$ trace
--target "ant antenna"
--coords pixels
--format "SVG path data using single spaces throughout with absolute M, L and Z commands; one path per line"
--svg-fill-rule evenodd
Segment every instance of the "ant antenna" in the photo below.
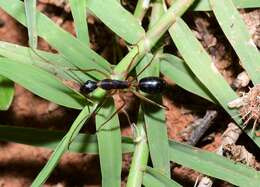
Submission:
M 152 56 L 152 58 L 149 63 L 145 65 L 145 66 L 136 76 L 136 78 L 140 76 L 152 63 L 154 61 L 156 54 Z
M 32 50 L 29 50 L 30 55 L 32 54 L 30 53 L 31 51 L 39 58 L 45 62 L 45 63 L 50 64 L 54 66 L 57 66 L 44 57 L 38 54 L 38 53 L 35 49 L 31 48 L 30 49 Z M 85 82 L 77 76 L 79 75 L 74 74 L 76 73 L 70 72 L 74 75 L 73 76 L 65 70 L 63 72 L 68 76 L 79 83 L 82 84 Z M 33 59 L 33 58 L 31 55 L 32 59 Z M 65 58 L 64 59 L 67 61 Z

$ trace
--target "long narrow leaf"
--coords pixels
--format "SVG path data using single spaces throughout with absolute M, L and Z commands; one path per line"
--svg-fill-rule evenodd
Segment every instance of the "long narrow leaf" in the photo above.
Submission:
M 157 170 L 148 166 L 147 166 L 145 170 L 146 174 L 148 174 L 152 176 L 158 180 L 162 183 L 165 185 L 163 186 L 172 187 L 181 187 L 181 185 L 171 179 L 170 179 L 166 176 L 161 173 Z
M 260 53 L 257 48 L 253 41 L 245 24 L 243 21 L 241 16 L 231 0 L 209 0 L 214 13 L 221 27 L 235 51 L 239 57 L 243 66 L 246 70 L 249 76 L 254 84 L 260 84 Z
M 98 130 L 97 134 L 98 142 L 99 149 L 100 163 L 102 178 L 102 187 L 116 187 L 121 185 L 121 176 L 122 158 L 121 141 L 121 137 L 118 117 L 116 113 L 110 121 L 109 118 L 115 111 L 114 103 L 111 97 L 107 99 L 96 117 L 96 126 Z M 105 122 L 107 123 L 102 127 L 101 126 Z
M 127 181 L 127 183 L 126 187 L 139 186 L 143 185 L 142 184 L 143 178 L 143 170 L 146 166 L 148 161 L 149 155 L 149 150 L 145 128 L 144 115 L 142 110 L 140 107 L 138 115 L 137 125 L 135 129 L 135 136 L 136 144 L 134 152 L 132 159 L 131 165 Z
M 233 2 L 237 9 L 238 8 L 256 8 L 260 7 L 260 1 L 258 0 L 233 0 Z M 199 0 L 198 2 L 197 0 L 191 8 L 191 10 L 200 11 L 208 11 L 212 10 L 212 9 L 210 5 L 209 0 Z
M 162 182 L 151 175 L 146 173 L 145 173 L 143 177 L 143 185 L 146 187 L 165 187 L 165 186 Z
M 26 16 L 26 22 L 28 26 L 29 45 L 31 47 L 35 49 L 37 48 L 37 38 L 36 21 L 36 0 L 26 0 L 24 1 Z
M 64 152 L 68 150 L 70 145 L 79 133 L 80 130 L 83 126 L 86 120 L 88 120 L 95 112 L 98 106 L 96 104 L 93 108 L 92 112 L 89 113 L 89 108 L 87 107 L 84 108 L 79 115 L 72 125 L 70 129 L 66 135 L 61 140 L 52 154 L 48 162 L 37 176 L 33 182 L 31 186 L 33 187 L 37 187 L 42 185 L 48 178 L 58 163 L 60 159 Z
M 196 77 L 189 68 L 184 62 L 183 60 L 173 55 L 169 54 L 164 54 L 160 56 L 161 62 L 160 60 L 161 65 L 160 67 L 162 73 L 173 81 L 179 86 L 188 91 L 204 98 L 212 102 L 217 103 L 215 99 L 205 87 Z
M 6 141 L 14 142 L 23 144 L 43 147 L 53 149 L 58 145 L 61 140 L 66 134 L 65 132 L 61 131 L 46 130 L 33 128 L 17 127 L 14 126 L 0 125 L 0 139 Z M 98 148 L 97 137 L 96 135 L 86 134 L 80 133 L 75 139 L 69 147 L 68 151 L 81 153 L 94 154 L 98 154 Z M 126 137 L 122 137 L 122 149 L 123 153 L 128 153 L 133 152 L 134 148 L 134 144 L 131 138 Z
M 58 77 L 62 79 L 68 80 L 72 80 L 76 81 L 80 84 L 93 77 L 89 76 L 83 72 L 82 71 L 78 71 L 70 70 L 71 69 L 75 69 L 75 66 L 74 66 L 67 61 L 63 56 L 59 54 L 55 54 L 35 49 L 35 52 L 32 51 L 31 48 L 21 46 L 16 44 L 0 41 L 0 55 L 14 61 L 29 64 L 31 64 L 41 68 Z M 102 75 L 97 73 L 98 74 L 95 74 L 97 78 L 101 78 Z
M 57 104 L 71 108 L 80 109 L 87 104 L 87 100 L 84 97 L 68 87 L 67 87 L 54 76 L 43 70 L 32 65 L 20 63 L 15 61 L 4 58 L 0 58 L 0 74 L 21 85 L 27 89 L 40 96 L 50 101 L 57 103 Z
M 63 55 L 64 55 L 69 62 L 74 65 L 84 69 L 91 69 L 95 68 L 107 72 L 112 72 L 109 64 L 106 60 L 96 53 L 88 46 L 72 36 L 71 34 L 65 31 L 58 26 L 46 16 L 37 11 L 37 30 L 39 35 L 43 38 Z M 0 0 L 0 7 L 22 24 L 25 26 L 26 18 L 25 19 L 24 4 L 19 0 L 11 0 L 7 1 L 3 0 Z M 95 76 L 93 72 L 89 72 Z
M 2 76 L 0 76 L 0 110 L 8 110 L 8 109 L 10 106 L 13 99 L 14 93 L 14 83 L 8 79 Z
M 171 160 L 186 167 L 193 169 L 202 173 L 231 183 L 238 186 L 242 186 L 255 187 L 260 186 L 260 173 L 257 171 L 247 166 L 227 159 L 214 153 L 203 151 L 198 149 L 178 142 L 170 141 L 170 156 Z
M 89 38 L 88 27 L 86 19 L 87 14 L 86 7 L 86 1 L 84 0 L 71 0 L 69 1 L 72 13 L 72 14 L 74 21 L 74 26 L 77 34 L 77 38 L 82 42 L 88 45 L 89 45 Z
M 144 110 L 147 135 L 151 158 L 153 163 L 154 168 L 161 170 L 164 174 L 170 176 L 170 164 L 168 154 L 168 141 L 167 128 L 165 124 L 165 114 L 164 110 L 156 106 L 141 99 L 142 105 L 142 109 Z M 138 79 L 148 76 L 159 76 L 159 59 L 152 59 L 152 55 L 147 55 L 149 56 L 144 57 L 137 67 L 137 70 L 141 71 L 151 60 L 155 60 L 151 66 L 146 69 L 141 75 Z M 148 97 L 152 100 L 158 103 L 161 103 L 161 97 L 157 95 L 153 97 L 152 96 L 144 95 L 144 97 Z
M 140 25 L 137 20 L 133 15 L 123 8 L 119 2 L 114 0 L 108 0 L 104 1 L 98 0 L 86 0 L 87 5 L 86 3 L 87 8 L 91 10 L 98 18 L 112 30 L 121 37 L 129 43 L 132 44 L 136 44 L 145 34 L 144 30 Z
M 191 70 L 205 87 L 206 87 L 221 105 L 237 123 L 238 125 L 242 125 L 242 120 L 237 117 L 239 113 L 236 109 L 230 109 L 227 104 L 238 97 L 234 91 L 230 87 L 215 67 L 210 57 L 203 48 L 192 32 L 184 22 L 179 18 L 176 22 L 170 29 L 170 34 L 173 40 L 185 61 Z

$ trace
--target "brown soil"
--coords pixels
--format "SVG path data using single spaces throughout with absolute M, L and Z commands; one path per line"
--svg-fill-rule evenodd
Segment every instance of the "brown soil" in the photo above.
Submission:
M 213 133 L 214 138 L 209 141 L 200 141 L 200 147 L 210 151 L 215 151 L 221 142 L 221 134 L 225 129 L 230 119 L 215 106 L 183 90 L 168 80 L 169 84 L 169 91 L 164 97 L 164 103 L 169 109 L 166 114 L 169 137 L 179 141 L 184 141 L 181 132 L 196 119 L 203 116 L 208 108 L 213 108 L 219 111 L 218 118 L 211 129 L 208 131 L 206 136 Z M 1 112 L 0 124 L 50 129 L 67 130 L 78 112 L 61 107 L 40 98 L 34 95 L 17 84 L 15 87 L 15 97 L 11 107 L 7 112 Z M 8 142 L 0 142 L 0 186 L 11 187 L 20 187 L 29 186 L 37 174 L 49 158 L 51 151 L 47 149 Z M 212 56 L 216 66 L 222 73 L 228 82 L 231 84 L 235 77 L 240 70 L 237 59 L 221 32 L 215 28 L 217 28 L 216 22 L 210 17 L 205 14 L 198 13 L 186 16 L 193 24 L 194 31 L 204 46 Z M 100 186 L 100 170 L 98 157 L 93 155 L 70 153 L 66 153 L 50 178 L 44 186 Z M 113 42 L 117 42 L 122 49 L 125 54 L 126 50 L 123 42 L 119 40 L 111 40 L 110 37 L 115 38 L 112 32 L 101 23 L 91 16 L 88 20 L 91 36 L 90 34 L 92 48 L 109 60 L 115 62 L 122 57 L 111 60 L 113 52 Z M 22 45 L 27 45 L 27 36 L 26 29 L 15 21 L 0 9 L 0 40 L 15 43 Z M 41 0 L 38 8 L 42 11 L 63 28 L 75 35 L 72 19 L 65 4 L 56 4 L 62 1 L 53 1 Z M 172 170 L 173 177 L 185 186 L 193 186 L 194 183 L 199 173 L 179 166 Z M 130 155 L 124 155 L 122 185 L 125 184 L 127 174 L 130 163 Z M 55 51 L 41 39 L 39 42 L 39 48 L 44 50 Z M 123 134 L 130 135 L 130 128 L 123 128 Z M 229 184 L 222 182 L 218 182 L 217 186 L 230 186 Z M 135 113 L 131 106 L 128 106 L 130 113 Z M 120 120 L 124 121 L 122 115 Z M 62 10 L 65 6 L 66 11 Z

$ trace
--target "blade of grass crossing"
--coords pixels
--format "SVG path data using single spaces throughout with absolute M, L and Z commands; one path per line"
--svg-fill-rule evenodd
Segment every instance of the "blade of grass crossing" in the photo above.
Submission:
M 209 0 L 210 4 L 216 17 L 218 22 L 229 41 L 239 57 L 243 66 L 246 70 L 249 76 L 254 84 L 260 84 L 260 53 L 257 48 L 253 41 L 245 24 L 243 21 L 241 16 L 231 0 Z
M 106 99 L 105 98 L 105 102 L 100 110 L 96 116 L 96 128 L 99 129 L 97 133 L 100 163 L 102 178 L 102 187 L 117 187 L 121 186 L 121 177 L 122 159 L 121 138 L 119 122 L 118 115 L 114 115 L 112 119 L 111 119 L 100 129 L 100 127 L 115 111 L 114 103 L 112 97 L 110 97 Z
M 226 158 L 210 152 L 205 151 L 180 143 L 174 141 L 170 141 L 170 159 L 175 162 L 182 165 L 182 166 L 190 168 L 202 173 L 231 183 L 238 186 L 242 186 L 255 187 L 260 186 L 260 173 L 252 168 L 240 163 L 230 160 Z
M 67 87 L 59 80 L 51 74 L 39 68 L 29 64 L 25 64 L 21 63 L 5 58 L 0 58 L 0 74 L 21 85 L 27 89 L 40 96 L 50 101 L 57 103 L 57 104 L 71 108 L 80 109 L 87 104 L 87 99 L 83 96 L 77 92 Z
M 230 109 L 227 105 L 227 103 L 237 98 L 238 97 L 234 91 L 230 87 L 215 67 L 210 57 L 203 48 L 192 32 L 184 22 L 182 19 L 178 18 L 175 24 L 171 27 L 169 31 L 172 38 L 174 42 L 181 54 L 189 68 L 211 93 L 221 105 L 237 123 L 237 124 L 241 126 L 242 120 L 236 117 L 240 113 L 235 109 Z
M 169 54 L 163 54 L 159 56 L 160 60 L 160 69 L 162 73 L 173 81 L 179 86 L 188 91 L 217 104 L 216 100 L 207 89 L 196 77 L 189 68 L 184 62 L 183 60 L 173 55 Z
M 0 125 L 0 139 L 4 141 L 8 141 L 35 146 L 38 146 L 53 149 L 58 145 L 61 140 L 66 134 L 66 132 L 62 131 L 44 130 L 42 129 L 18 127 L 5 125 Z M 68 151 L 73 152 L 92 154 L 98 154 L 98 148 L 97 137 L 96 135 L 80 133 L 70 145 Z M 134 148 L 134 144 L 131 138 L 127 137 L 122 137 L 122 149 L 123 153 L 129 153 L 133 152 Z
M 68 150 L 70 145 L 79 133 L 79 132 L 85 123 L 85 121 L 90 119 L 91 115 L 95 113 L 98 108 L 98 104 L 95 104 L 95 105 L 90 113 L 89 112 L 89 107 L 84 107 L 84 108 L 76 119 L 73 123 L 67 134 L 66 134 L 57 146 L 47 163 L 41 171 L 37 176 L 33 182 L 31 186 L 33 187 L 37 187 L 43 185 L 58 163 L 61 157 L 64 153 L 64 152 Z
M 147 173 L 144 173 L 143 178 L 143 185 L 146 187 L 165 187 L 165 185 L 160 181 L 151 175 Z
M 36 49 L 37 47 L 37 38 L 36 21 L 36 0 L 25 0 L 24 2 L 26 17 L 26 22 L 28 26 L 29 45 L 31 48 Z
M 14 83 L 8 79 L 2 76 L 0 76 L 0 111 L 3 110 L 8 110 L 12 102 L 14 94 Z
M 86 11 L 86 1 L 84 0 L 69 0 L 70 5 L 72 13 L 72 14 L 74 21 L 74 26 L 77 34 L 77 38 L 82 42 L 88 45 L 89 45 L 89 38 L 88 27 L 86 19 L 87 12 Z
M 71 34 L 65 31 L 57 25 L 51 20 L 46 16 L 39 12 L 37 12 L 37 31 L 39 36 L 40 36 L 56 49 L 72 64 L 80 68 L 85 69 L 91 69 L 95 68 L 105 72 L 110 73 L 111 69 L 110 64 L 102 57 L 96 53 L 88 46 L 72 36 Z M 26 21 L 24 8 L 24 4 L 19 0 L 11 0 L 7 1 L 3 0 L 0 0 L 0 7 L 5 11 L 12 16 L 18 21 L 25 26 Z M 94 72 L 88 73 L 98 78 L 101 74 Z
M 158 180 L 162 183 L 163 183 L 165 187 L 181 187 L 181 185 L 176 182 L 175 181 L 170 179 L 166 176 L 161 173 L 157 170 L 148 166 L 147 166 L 145 170 L 146 174 L 148 174 L 152 176 Z

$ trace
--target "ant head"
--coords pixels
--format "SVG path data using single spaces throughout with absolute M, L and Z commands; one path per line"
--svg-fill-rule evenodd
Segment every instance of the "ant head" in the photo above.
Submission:
M 97 88 L 97 82 L 96 81 L 88 80 L 81 86 L 80 91 L 85 94 L 88 94 L 93 91 Z

